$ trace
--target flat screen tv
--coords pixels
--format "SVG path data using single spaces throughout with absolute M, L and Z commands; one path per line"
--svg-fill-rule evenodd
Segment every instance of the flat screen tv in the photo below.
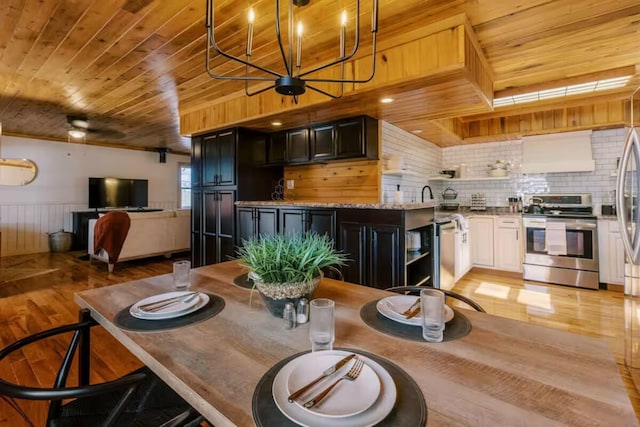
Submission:
M 140 208 L 148 206 L 148 180 L 140 179 L 133 179 L 111 178 L 109 177 L 101 178 L 89 177 L 89 208 L 121 208 L 125 207 L 134 208 Z

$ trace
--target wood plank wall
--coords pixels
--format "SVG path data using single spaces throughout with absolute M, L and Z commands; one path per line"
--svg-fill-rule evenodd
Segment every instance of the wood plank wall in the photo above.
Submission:
M 380 199 L 380 160 L 351 160 L 349 161 L 334 161 L 324 164 L 285 167 L 284 172 L 285 180 L 294 180 L 294 188 L 293 192 L 285 190 L 285 196 L 286 200 L 329 202 L 356 203 L 378 203 Z
M 574 105 L 555 107 L 540 111 L 524 111 L 520 114 L 505 116 L 488 117 L 466 122 L 463 126 L 463 134 L 465 143 L 478 142 L 485 142 L 516 138 L 520 136 L 547 134 L 590 129 L 602 129 L 606 128 L 628 126 L 631 121 L 630 109 L 632 105 L 628 99 L 594 103 L 586 105 Z M 634 103 L 634 118 L 640 118 L 640 103 Z

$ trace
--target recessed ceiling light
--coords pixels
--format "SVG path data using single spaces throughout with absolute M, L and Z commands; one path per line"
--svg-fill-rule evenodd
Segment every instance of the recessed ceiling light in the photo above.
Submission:
M 494 99 L 493 106 L 496 107 L 519 104 L 524 103 L 573 95 L 617 88 L 624 87 L 627 83 L 631 76 L 619 77 L 560 87 L 504 97 Z
M 281 126 L 282 124 L 282 122 L 278 121 L 275 121 L 271 122 L 271 125 L 274 126 Z
M 381 98 L 380 101 L 382 103 L 386 103 L 384 104 L 391 103 L 395 100 L 392 98 L 387 97 L 385 98 Z
M 413 130 L 412 133 L 417 134 L 419 134 L 423 132 L 421 129 L 415 129 L 417 130 Z

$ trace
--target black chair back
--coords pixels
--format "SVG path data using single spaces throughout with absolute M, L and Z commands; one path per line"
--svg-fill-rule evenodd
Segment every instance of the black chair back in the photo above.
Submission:
M 467 297 L 454 292 L 449 290 L 437 289 L 442 292 L 447 296 L 458 300 L 463 302 L 471 307 L 476 311 L 486 313 L 486 312 L 479 304 Z M 387 288 L 386 290 L 391 292 L 403 294 L 414 295 L 419 295 L 420 291 L 424 289 L 429 288 L 434 289 L 430 286 L 400 286 L 396 287 Z

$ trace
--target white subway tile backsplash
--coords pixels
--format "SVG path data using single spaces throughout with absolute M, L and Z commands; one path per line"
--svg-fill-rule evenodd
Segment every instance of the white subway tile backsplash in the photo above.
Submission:
M 522 161 L 522 141 L 496 142 L 441 148 L 425 141 L 386 122 L 382 122 L 382 155 L 385 160 L 391 153 L 403 154 L 405 163 L 409 170 L 416 172 L 417 176 L 404 175 L 400 177 L 382 176 L 383 201 L 391 203 L 397 183 L 401 185 L 401 189 L 405 192 L 405 201 L 420 201 L 422 187 L 426 184 L 430 184 L 437 199 L 443 190 L 450 187 L 458 192 L 458 198 L 462 206 L 469 206 L 472 193 L 485 193 L 487 200 L 487 206 L 507 206 L 509 197 L 532 193 L 556 192 L 571 193 L 591 193 L 594 205 L 599 205 L 608 198 L 610 192 L 615 186 L 615 172 L 626 132 L 625 128 L 593 131 L 591 138 L 596 168 L 594 172 L 535 174 L 524 175 L 520 172 Z M 487 176 L 487 165 L 499 160 L 508 161 L 512 166 L 509 180 L 483 181 L 428 181 L 429 177 L 437 174 L 440 170 L 466 164 L 468 178 Z

